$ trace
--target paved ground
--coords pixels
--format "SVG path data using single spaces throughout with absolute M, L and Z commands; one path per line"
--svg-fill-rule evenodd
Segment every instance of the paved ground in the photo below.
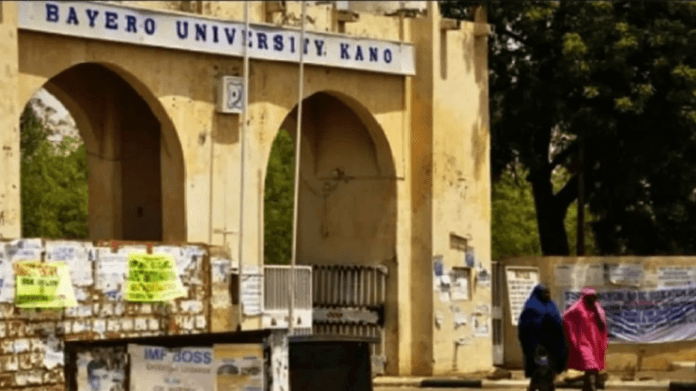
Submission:
M 436 391 L 459 390 L 476 390 L 473 388 L 417 388 L 412 387 L 396 388 L 386 388 L 380 387 L 375 389 L 375 391 Z M 486 390 L 493 391 L 527 391 L 527 388 L 518 388 L 516 389 L 510 388 L 490 389 L 490 388 Z M 664 389 L 660 389 L 652 390 L 646 389 L 640 391 L 664 391 Z M 577 389 L 568 389 L 568 391 L 580 391 Z M 557 389 L 557 391 L 564 391 L 567 389 Z

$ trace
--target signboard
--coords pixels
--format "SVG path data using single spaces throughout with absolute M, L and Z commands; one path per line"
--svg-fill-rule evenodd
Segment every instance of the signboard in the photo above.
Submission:
M 643 277 L 644 271 L 642 265 L 638 264 L 605 264 L 605 269 L 607 280 L 611 283 L 617 285 L 626 285 L 635 287 L 640 286 L 643 281 Z
M 142 9 L 125 6 L 83 1 L 27 1 L 18 3 L 19 29 L 131 44 L 241 57 L 243 52 L 244 23 Z M 301 46 L 304 51 L 304 63 L 309 64 L 403 75 L 415 75 L 414 48 L 412 44 L 389 41 L 362 39 L 324 33 L 306 32 L 304 45 L 300 43 L 301 33 L 298 29 L 284 29 L 266 25 L 252 25 L 247 35 L 249 57 L 255 59 L 289 62 L 299 62 Z
M 616 341 L 647 343 L 653 343 L 696 340 L 696 287 L 683 287 L 681 288 L 663 288 L 651 290 L 638 290 L 602 291 L 598 292 L 598 297 L 607 315 L 609 336 L 611 340 Z M 566 291 L 564 295 L 564 302 L 566 309 L 579 298 L 580 293 L 576 291 Z
M 168 254 L 144 254 L 132 253 L 128 255 L 128 274 L 126 284 L 126 301 L 147 302 L 166 301 L 186 296 L 184 289 L 177 272 L 174 258 Z
M 67 266 L 61 262 L 57 262 L 45 263 L 33 261 L 23 261 L 14 264 L 16 278 L 15 285 L 16 290 L 15 295 L 15 305 L 20 308 L 57 308 L 72 307 L 77 305 L 71 283 Z
M 696 285 L 696 268 L 683 266 L 669 266 L 667 267 L 659 267 L 657 277 L 659 287 L 679 287 Z
M 209 348 L 189 347 L 168 349 L 161 347 L 128 344 L 128 352 L 130 359 L 130 391 L 167 391 L 171 390 L 208 391 L 215 389 L 215 380 L 213 364 L 213 349 Z
M 539 272 L 537 267 L 506 267 L 506 274 L 508 289 L 508 295 L 510 304 L 511 320 L 513 325 L 516 327 L 523 308 L 534 288 L 539 282 Z
M 215 345 L 214 350 L 216 375 L 216 391 L 264 391 L 264 362 L 263 345 L 259 344 L 231 344 L 229 345 Z

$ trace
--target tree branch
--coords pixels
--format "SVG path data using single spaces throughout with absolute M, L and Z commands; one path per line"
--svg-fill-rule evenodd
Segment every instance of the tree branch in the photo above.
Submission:
M 574 175 L 565 185 L 554 197 L 556 201 L 556 205 L 561 209 L 565 210 L 576 200 L 578 193 L 578 175 Z
M 502 29 L 501 28 L 500 33 L 501 35 L 506 36 L 515 40 L 525 45 L 528 45 L 527 41 L 519 35 L 508 30 Z
M 576 141 L 569 146 L 554 156 L 550 164 L 550 166 L 552 170 L 557 166 L 562 163 L 565 159 L 569 157 L 572 153 L 577 151 L 578 145 Z

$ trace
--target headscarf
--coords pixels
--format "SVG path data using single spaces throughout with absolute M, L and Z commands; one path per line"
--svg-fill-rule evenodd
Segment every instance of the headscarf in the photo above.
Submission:
M 555 371 L 560 373 L 564 370 L 567 349 L 562 327 L 562 319 L 556 304 L 551 300 L 545 302 L 542 298 L 543 293 L 549 289 L 543 285 L 538 284 L 526 302 L 519 319 L 518 334 L 525 360 L 525 375 L 530 378 L 536 368 L 536 364 L 534 360 L 537 347 L 542 344 L 553 358 L 553 362 L 556 364 Z
M 599 300 L 595 301 L 593 306 L 589 307 L 585 300 L 589 296 L 598 294 L 595 288 L 587 287 L 581 290 L 580 298 L 563 313 L 563 324 L 569 346 L 569 353 L 568 368 L 582 371 L 595 370 L 604 370 L 605 355 L 608 344 L 608 324 L 605 312 L 601 306 Z

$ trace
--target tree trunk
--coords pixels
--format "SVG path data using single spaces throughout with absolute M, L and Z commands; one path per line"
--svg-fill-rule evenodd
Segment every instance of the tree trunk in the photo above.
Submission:
M 550 176 L 542 175 L 542 177 L 532 179 L 532 185 L 536 212 L 539 235 L 542 249 L 543 256 L 551 256 L 553 255 L 566 256 L 570 253 L 566 229 L 565 230 L 564 220 L 568 209 L 560 207 L 554 196 Z

